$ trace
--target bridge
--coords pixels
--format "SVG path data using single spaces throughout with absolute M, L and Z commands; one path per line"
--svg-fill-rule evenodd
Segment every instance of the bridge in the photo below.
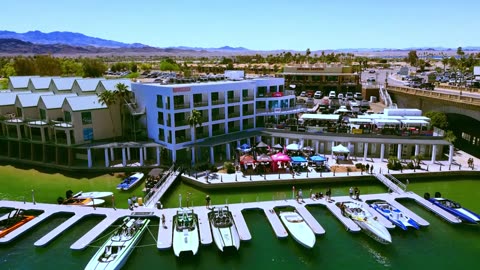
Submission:
M 458 114 L 468 116 L 480 122 L 480 96 L 468 95 L 453 94 L 436 91 L 418 89 L 414 88 L 388 85 L 387 90 L 391 97 L 394 103 L 396 103 L 399 108 L 418 108 L 425 112 L 430 111 L 441 111 L 447 114 Z

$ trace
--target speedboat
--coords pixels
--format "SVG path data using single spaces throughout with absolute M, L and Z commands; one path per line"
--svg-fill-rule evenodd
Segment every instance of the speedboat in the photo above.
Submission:
M 111 236 L 94 255 L 85 268 L 89 270 L 93 269 L 97 270 L 102 269 L 120 269 L 125 263 L 135 247 L 140 240 L 150 221 L 149 219 L 137 219 L 126 217 L 123 222 L 114 232 Z
M 312 230 L 304 220 L 301 215 L 296 212 L 281 212 L 279 215 L 281 220 L 288 230 L 294 239 L 303 246 L 307 248 L 313 248 L 314 244 L 315 244 L 316 238 Z
M 369 205 L 379 213 L 398 227 L 406 231 L 408 227 L 412 227 L 419 230 L 419 224 L 414 220 L 404 214 L 398 209 L 392 205 L 387 202 L 382 200 L 378 200 L 370 203 Z
M 104 204 L 106 202 L 102 199 L 96 199 L 92 197 L 83 197 L 81 196 L 82 192 L 79 192 L 70 197 L 66 197 L 68 199 L 58 198 L 58 203 L 60 204 L 69 205 L 90 206 L 99 206 Z
M 238 250 L 240 247 L 240 238 L 236 227 L 233 218 L 232 214 L 229 210 L 227 205 L 223 207 L 213 207 L 212 211 L 208 215 L 214 240 L 216 245 L 222 251 L 224 251 L 224 248 L 230 247 L 234 247 Z
M 346 201 L 348 202 L 339 203 L 335 204 L 342 209 L 343 215 L 348 217 L 362 229 L 362 231 L 377 241 L 383 244 L 390 244 L 392 241 L 391 236 L 387 229 L 366 209 L 360 204 L 352 201 Z
M 24 214 L 24 210 L 20 209 L 15 209 L 10 212 L 0 217 L 0 238 L 15 230 L 34 218 L 36 217 L 32 215 L 26 215 Z
M 117 185 L 117 189 L 120 190 L 128 190 L 140 182 L 144 176 L 144 174 L 140 172 L 138 172 L 124 179 L 121 183 Z
M 174 253 L 178 258 L 181 252 L 192 252 L 194 256 L 198 252 L 199 246 L 199 234 L 198 223 L 196 214 L 194 214 L 193 209 L 185 209 L 181 208 L 183 209 L 179 209 L 173 219 L 173 224 L 174 228 L 173 233 L 173 247 Z
M 477 224 L 480 223 L 480 215 L 473 212 L 472 211 L 462 207 L 459 203 L 448 199 L 442 198 L 440 193 L 436 192 L 434 198 L 430 198 L 429 193 L 425 193 L 424 197 L 431 202 L 437 206 L 466 222 L 473 224 Z
M 94 191 L 92 192 L 80 192 L 75 195 L 75 198 L 83 199 L 87 198 L 100 199 L 110 197 L 113 195 L 113 192 L 100 192 Z

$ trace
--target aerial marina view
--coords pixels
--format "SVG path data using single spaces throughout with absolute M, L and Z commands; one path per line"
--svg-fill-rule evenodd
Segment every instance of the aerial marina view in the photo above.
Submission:
M 4 3 L 0 34 L 0 269 L 49 269 L 53 266 L 72 269 L 138 269 L 155 266 L 170 269 L 319 269 L 420 269 L 465 269 L 475 267 L 480 246 L 480 169 L 480 46 L 465 18 L 474 18 L 477 4 L 460 0 L 458 6 L 469 5 L 461 15 L 433 1 L 393 3 L 367 1 L 344 4 L 303 0 L 299 3 L 280 3 L 271 0 L 228 7 L 211 0 L 159 3 L 147 0 L 132 8 L 131 3 L 103 1 L 94 5 L 26 0 L 24 7 L 17 3 Z M 406 7 L 416 7 L 431 27 L 428 35 Z M 231 15 L 244 14 L 241 20 Z

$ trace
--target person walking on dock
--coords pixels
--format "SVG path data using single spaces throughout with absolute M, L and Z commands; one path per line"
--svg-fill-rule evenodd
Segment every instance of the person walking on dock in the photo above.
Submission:
M 353 198 L 353 187 L 350 187 L 349 190 L 349 194 L 350 198 Z
M 166 228 L 165 223 L 165 217 L 163 213 L 161 217 L 162 226 L 165 228 Z
M 211 199 L 209 195 L 206 195 L 206 208 L 210 208 L 210 205 Z

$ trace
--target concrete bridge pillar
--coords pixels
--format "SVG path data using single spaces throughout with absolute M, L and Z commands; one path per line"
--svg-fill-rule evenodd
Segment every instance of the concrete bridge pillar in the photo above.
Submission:
M 105 163 L 105 167 L 109 167 L 109 159 L 108 148 L 104 148 Z
M 381 145 L 380 152 L 380 161 L 383 162 L 384 160 L 385 148 L 385 144 L 382 143 Z
M 364 152 L 363 161 L 366 161 L 367 160 L 368 150 L 368 143 L 364 143 Z
M 214 147 L 210 147 L 210 163 L 213 164 L 214 164 Z
M 126 154 L 126 149 L 122 147 L 122 163 L 123 167 L 126 167 L 127 163 Z
M 92 159 L 91 148 L 87 148 L 87 157 L 88 161 L 87 165 L 88 163 L 88 168 L 91 168 L 92 166 Z
M 448 160 L 448 164 L 451 165 L 453 161 L 454 148 L 453 144 L 451 145 L 449 145 L 449 151 Z
M 437 147 L 437 145 L 432 145 L 432 154 L 431 163 L 435 163 L 436 159 Z
M 397 159 L 400 160 L 401 160 L 402 156 L 402 144 L 398 144 L 397 149 Z

